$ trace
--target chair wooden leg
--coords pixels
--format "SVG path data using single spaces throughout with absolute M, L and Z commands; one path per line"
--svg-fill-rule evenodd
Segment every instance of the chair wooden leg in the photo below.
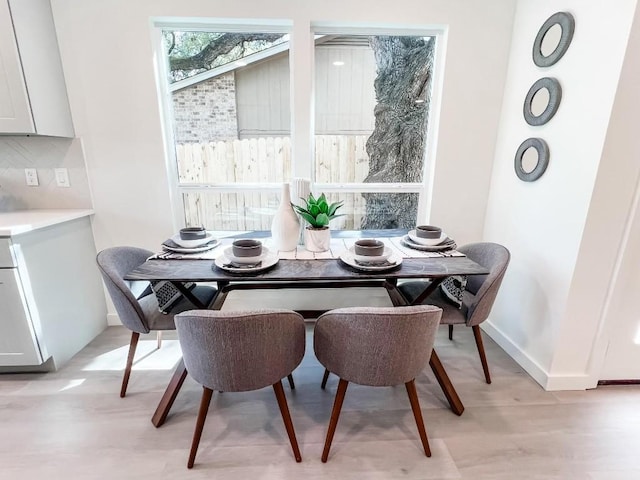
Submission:
M 203 391 L 194 433 L 189 457 L 187 466 L 189 469 L 193 468 L 196 455 L 209 407 L 213 392 L 210 388 L 203 387 Z
M 123 398 L 125 397 L 128 384 L 131 372 L 133 362 L 138 341 L 140 333 L 136 332 L 132 332 L 127 360 L 126 364 L 120 393 L 120 397 Z
M 292 374 L 289 374 L 287 377 L 288 382 L 291 389 L 292 390 L 296 389 L 295 388 L 295 385 L 294 380 Z
M 427 457 L 431 457 L 431 453 L 427 437 L 426 429 L 425 429 L 416 389 L 415 382 L 415 378 L 409 382 L 405 383 L 406 388 L 411 406 L 418 430 L 425 454 Z
M 325 389 L 327 381 L 329 377 L 330 372 L 326 369 L 325 369 L 321 385 L 322 390 L 323 389 Z
M 453 334 L 453 325 L 451 324 L 452 325 L 448 325 L 448 332 L 449 340 L 452 340 Z
M 160 330 L 158 330 L 157 333 L 157 349 L 160 349 L 162 345 L 162 338 L 163 332 Z
M 301 462 L 301 456 L 294 430 L 287 403 L 281 381 L 276 382 L 278 383 L 273 384 L 273 388 L 283 420 L 290 442 L 296 462 Z
M 339 382 L 333 407 L 323 451 L 321 459 L 323 463 L 327 463 L 328 456 L 332 441 L 338 421 L 345 395 L 349 382 L 341 378 Z
M 475 340 L 484 372 L 485 378 L 487 384 L 491 384 L 491 379 L 488 365 L 484 348 L 481 333 L 480 326 L 476 325 L 472 327 L 472 329 L 474 334 Z

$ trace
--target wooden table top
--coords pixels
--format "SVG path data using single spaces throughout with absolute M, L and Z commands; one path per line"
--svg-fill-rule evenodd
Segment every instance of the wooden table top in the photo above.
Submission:
M 404 258 L 400 266 L 389 270 L 381 271 L 365 271 L 357 270 L 336 259 L 308 260 L 280 260 L 272 268 L 258 272 L 231 273 L 218 268 L 212 260 L 149 260 L 126 275 L 126 280 L 157 280 L 211 282 L 216 281 L 231 282 L 304 281 L 333 281 L 350 280 L 439 278 L 455 275 L 464 275 L 487 274 L 488 270 L 466 257 L 445 257 L 443 258 Z

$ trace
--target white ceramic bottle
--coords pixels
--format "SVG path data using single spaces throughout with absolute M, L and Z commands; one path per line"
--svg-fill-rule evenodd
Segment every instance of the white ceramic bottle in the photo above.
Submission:
M 288 251 L 296 249 L 298 243 L 300 228 L 300 224 L 298 216 L 292 208 L 290 196 L 290 187 L 289 183 L 284 183 L 282 187 L 282 193 L 279 206 L 273 219 L 271 230 L 273 242 L 276 249 L 280 251 Z

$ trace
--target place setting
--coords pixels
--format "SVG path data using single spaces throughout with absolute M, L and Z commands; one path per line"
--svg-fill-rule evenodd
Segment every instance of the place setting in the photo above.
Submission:
M 418 225 L 415 229 L 411 230 L 401 239 L 401 243 L 406 246 L 413 249 L 426 252 L 441 253 L 444 257 L 450 251 L 455 250 L 457 246 L 454 240 L 447 235 L 440 227 L 429 225 Z
M 192 255 L 208 252 L 220 245 L 220 240 L 214 237 L 213 233 L 207 230 L 203 227 L 186 227 L 162 243 L 162 252 L 151 258 L 160 259 L 172 259 L 197 258 Z
M 277 251 L 272 251 L 261 243 L 259 240 L 251 239 L 238 239 L 233 242 L 232 245 L 225 249 L 223 253 L 214 260 L 214 266 L 225 271 L 235 273 L 245 273 L 260 272 L 270 268 L 278 263 L 279 257 Z
M 355 269 L 365 271 L 380 271 L 392 269 L 398 267 L 402 262 L 402 257 L 381 241 L 376 239 L 359 239 L 354 242 L 354 245 L 345 250 L 340 254 L 339 259 L 345 264 Z

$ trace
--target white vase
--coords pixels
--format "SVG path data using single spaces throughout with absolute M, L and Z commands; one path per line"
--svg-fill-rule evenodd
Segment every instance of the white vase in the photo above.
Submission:
M 306 250 L 313 252 L 323 252 L 329 250 L 331 236 L 329 227 L 319 228 L 306 227 L 304 231 L 304 242 Z
M 276 249 L 280 251 L 288 251 L 296 249 L 298 242 L 300 225 L 298 217 L 291 205 L 290 192 L 290 187 L 288 183 L 284 183 L 282 189 L 280 204 L 273 219 L 271 230 L 273 242 Z

